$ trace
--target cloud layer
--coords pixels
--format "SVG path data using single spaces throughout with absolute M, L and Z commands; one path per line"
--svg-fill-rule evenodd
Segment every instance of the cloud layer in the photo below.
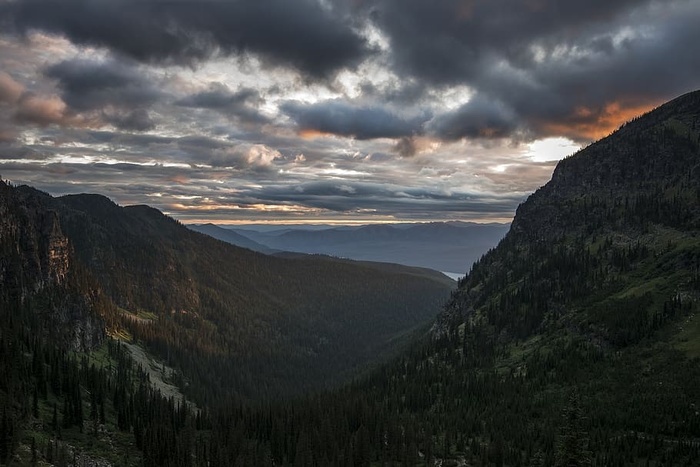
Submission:
M 693 44 L 700 44 L 700 6 L 695 0 L 636 0 L 573 2 L 549 0 L 292 0 L 236 0 L 163 2 L 159 0 L 13 0 L 0 3 L 0 175 L 13 181 L 31 183 L 56 194 L 79 191 L 101 191 L 124 203 L 150 203 L 184 220 L 347 220 L 509 219 L 524 196 L 548 179 L 556 160 L 668 99 L 700 87 L 700 56 Z
M 50 0 L 26 0 L 4 3 L 0 9 L 6 28 L 25 34 L 34 29 L 64 35 L 75 44 L 108 48 L 122 55 L 147 63 L 192 65 L 220 54 L 258 54 L 271 62 L 294 67 L 314 77 L 321 77 L 349 64 L 358 63 L 369 51 L 363 38 L 338 17 L 313 0 L 263 0 L 196 1 L 168 2 L 149 0 L 135 2 L 124 0 L 68 0 L 57 2 Z

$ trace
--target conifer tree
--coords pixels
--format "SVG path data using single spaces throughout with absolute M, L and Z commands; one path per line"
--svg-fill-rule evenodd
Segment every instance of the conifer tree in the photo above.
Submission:
M 563 411 L 563 419 L 556 446 L 555 467 L 579 467 L 591 465 L 591 455 L 588 449 L 589 438 L 584 426 L 585 419 L 581 405 L 579 391 L 574 389 L 569 396 L 567 404 Z

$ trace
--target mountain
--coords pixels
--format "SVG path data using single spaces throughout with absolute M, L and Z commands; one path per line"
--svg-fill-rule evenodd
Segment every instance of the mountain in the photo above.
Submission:
M 234 256 L 256 278 L 268 260 L 270 288 L 258 288 L 257 308 L 263 315 L 236 314 L 236 323 L 250 330 L 246 320 L 270 317 L 264 304 L 280 295 L 286 300 L 313 290 L 285 276 L 304 267 L 302 258 L 272 258 L 202 237 L 147 207 L 120 208 L 99 197 L 52 198 L 26 189 L 3 188 L 0 214 L 3 277 L 13 287 L 4 289 L 0 341 L 0 462 L 32 463 L 32 459 L 66 465 L 81 444 L 80 456 L 107 457 L 122 465 L 275 465 L 326 466 L 417 465 L 573 466 L 596 465 L 633 466 L 700 465 L 700 212 L 700 91 L 681 97 L 625 125 L 615 133 L 559 163 L 551 180 L 520 206 L 507 236 L 470 269 L 430 330 L 389 363 L 341 388 L 296 399 L 247 404 L 237 396 L 204 399 L 203 410 L 194 412 L 148 389 L 147 376 L 132 367 L 120 347 L 107 349 L 100 358 L 82 356 L 80 361 L 53 348 L 41 323 L 52 308 L 42 301 L 26 306 L 26 299 L 50 286 L 54 298 L 73 296 L 68 283 L 126 305 L 192 303 L 149 324 L 132 328 L 137 338 L 153 344 L 161 326 L 179 326 L 169 349 L 187 348 L 193 363 L 207 369 L 207 383 L 226 390 L 211 379 L 227 377 L 215 363 L 223 347 L 216 342 L 218 322 L 204 327 L 192 311 L 208 280 L 197 279 L 201 266 L 192 256 L 198 243 L 212 250 L 207 270 L 223 284 L 234 269 L 220 269 Z M 311 258 L 306 265 L 337 279 L 337 269 L 349 271 L 343 278 L 352 284 L 360 266 L 367 275 L 390 273 L 397 265 L 382 265 L 383 271 L 327 257 Z M 64 264 L 86 264 L 80 279 L 63 279 Z M 392 300 L 416 300 L 426 292 L 393 289 Z M 293 366 L 296 348 L 277 338 L 269 349 L 279 346 Z M 212 351 L 205 354 L 187 338 L 189 333 Z M 162 275 L 168 279 L 170 294 L 161 292 Z M 409 277 L 422 278 L 429 272 L 414 269 Z M 332 294 L 339 300 L 345 287 L 336 287 Z M 152 319 L 147 313 L 135 317 L 136 321 Z M 370 295 L 363 308 L 381 296 Z
M 105 338 L 103 317 L 106 312 L 106 299 L 98 286 L 78 263 L 72 246 L 63 231 L 56 211 L 46 209 L 30 200 L 24 200 L 20 193 L 0 180 L 0 304 L 3 311 L 8 310 L 13 303 L 21 304 L 27 309 L 34 308 L 42 314 L 42 319 L 38 320 L 42 333 L 56 333 L 62 344 L 75 350 L 85 350 L 98 344 Z
M 358 465 L 412 465 L 581 466 L 586 465 L 655 466 L 700 464 L 700 234 L 700 91 L 680 97 L 628 123 L 608 137 L 559 162 L 549 183 L 532 194 L 518 209 L 509 232 L 496 248 L 475 263 L 439 316 L 428 338 L 418 341 L 394 361 L 352 386 L 264 413 L 247 412 L 251 426 L 263 425 L 268 418 L 280 429 L 264 434 L 249 434 L 249 441 L 270 447 L 274 464 L 290 458 L 302 465 L 345 465 L 349 458 Z M 235 424 L 235 411 L 222 411 L 222 424 Z M 296 439 L 295 448 L 284 448 Z
M 637 327 L 652 326 L 651 322 L 637 323 L 625 332 L 626 319 L 652 320 L 652 310 L 684 289 L 693 274 L 697 250 L 696 239 L 700 224 L 700 161 L 697 156 L 700 130 L 700 93 L 696 92 L 677 99 L 625 125 L 612 135 L 560 162 L 553 173 L 552 180 L 533 194 L 518 209 L 510 231 L 498 248 L 473 267 L 469 277 L 462 283 L 453 303 L 459 317 L 497 298 L 508 304 L 514 296 L 528 297 L 529 305 L 526 309 L 501 304 L 490 311 L 489 321 L 500 324 L 512 336 L 526 337 L 551 319 L 576 316 L 583 330 L 605 340 L 625 344 L 642 339 L 641 334 L 624 338 L 615 333 L 632 334 Z M 639 313 L 633 313 L 621 306 L 613 306 L 603 314 L 594 311 L 612 300 L 631 300 L 642 297 Z M 579 313 L 572 314 L 571 308 L 581 300 Z M 444 316 L 453 317 L 449 311 Z
M 474 261 L 491 248 L 504 236 L 508 228 L 508 224 L 482 224 L 455 222 L 450 223 L 435 222 L 420 224 L 392 224 L 370 225 L 358 227 L 339 227 L 320 230 L 284 229 L 263 232 L 236 228 L 235 232 L 273 249 L 314 254 L 323 254 L 357 260 L 378 261 L 430 268 L 435 270 L 456 273 L 464 273 Z
M 439 273 L 413 268 L 395 268 L 388 271 L 385 266 L 313 257 L 297 258 L 275 258 L 231 245 L 193 231 L 149 206 L 121 207 L 100 195 L 71 195 L 55 198 L 25 186 L 13 188 L 3 184 L 3 207 L 20 212 L 15 219 L 5 217 L 6 230 L 15 236 L 2 236 L 3 247 L 15 251 L 18 263 L 40 284 L 45 278 L 82 274 L 106 304 L 102 314 L 111 316 L 112 325 L 101 329 L 130 336 L 175 369 L 178 380 L 198 402 L 234 395 L 247 398 L 288 395 L 336 383 L 393 351 L 409 332 L 428 323 L 455 284 Z M 5 272 L 3 290 L 19 281 L 17 274 Z M 43 285 L 29 285 L 23 295 L 42 289 Z M 56 267 L 49 261 L 59 255 L 62 262 Z M 93 316 L 87 303 L 81 316 Z M 79 287 L 76 296 L 90 296 Z M 38 259 L 36 251 L 46 251 Z
M 196 224 L 188 225 L 187 227 L 192 230 L 231 244 L 236 246 L 267 254 L 274 254 L 276 251 L 252 240 L 249 238 L 230 229 L 226 229 L 210 223 L 206 224 Z

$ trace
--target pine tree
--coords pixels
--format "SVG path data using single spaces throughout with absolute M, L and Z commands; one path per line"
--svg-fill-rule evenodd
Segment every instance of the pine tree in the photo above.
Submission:
M 9 416 L 5 407 L 3 407 L 2 416 L 0 419 L 0 463 L 6 463 L 12 454 L 13 446 L 13 439 L 14 435 L 13 431 L 13 423 L 10 416 Z
M 591 454 L 588 449 L 589 439 L 588 434 L 585 430 L 584 425 L 585 418 L 581 406 L 579 392 L 575 388 L 570 394 L 567 405 L 563 412 L 563 420 L 557 441 L 555 461 L 555 467 L 578 467 L 591 465 Z

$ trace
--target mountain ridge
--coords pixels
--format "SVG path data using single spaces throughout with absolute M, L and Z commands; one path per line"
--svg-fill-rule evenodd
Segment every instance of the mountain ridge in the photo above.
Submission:
M 519 206 L 510 230 L 501 242 L 472 267 L 433 326 L 433 338 L 442 371 L 494 371 L 511 379 L 501 390 L 518 390 L 539 403 L 513 397 L 509 403 L 523 404 L 519 415 L 538 427 L 530 438 L 528 452 L 540 451 L 542 465 L 562 465 L 562 457 L 570 455 L 577 465 L 609 465 L 627 454 L 630 464 L 664 465 L 670 460 L 649 440 L 663 437 L 673 443 L 673 462 L 697 462 L 698 453 L 681 447 L 699 442 L 700 428 L 692 412 L 683 411 L 699 395 L 691 382 L 700 377 L 696 314 L 700 305 L 700 91 L 676 99 L 624 125 L 619 131 L 559 162 L 550 181 Z M 548 423 L 558 426 L 557 411 L 567 411 L 567 404 L 576 404 L 585 417 L 575 428 L 586 436 L 584 445 L 567 446 L 549 444 L 555 435 L 533 416 L 551 411 Z M 519 464 L 513 451 L 525 449 L 514 430 L 498 439 L 509 464 Z M 493 442 L 496 428 L 475 431 Z M 502 424 L 520 424 L 511 414 Z M 426 364 L 421 357 L 410 365 Z M 487 418 L 501 418 L 489 410 Z M 636 443 L 626 433 L 633 431 Z
M 469 265 L 497 243 L 507 230 L 507 224 L 442 223 L 406 224 L 382 224 L 312 230 L 298 229 L 284 229 L 261 232 L 237 229 L 232 230 L 270 248 L 286 251 L 311 254 L 323 254 L 365 261 L 377 261 L 415 266 L 456 273 L 463 273 L 468 269 Z
M 538 190 L 519 206 L 509 233 L 471 268 L 440 314 L 429 335 L 364 380 L 331 393 L 300 401 L 291 416 L 289 406 L 277 407 L 275 420 L 304 441 L 301 452 L 274 447 L 284 429 L 268 436 L 250 435 L 250 441 L 272 445 L 274 463 L 303 456 L 302 464 L 344 465 L 349 458 L 371 463 L 413 465 L 565 466 L 606 465 L 635 466 L 697 465 L 700 460 L 700 420 L 696 408 L 700 395 L 700 238 L 697 209 L 700 204 L 700 177 L 695 177 L 700 163 L 700 94 L 692 92 L 624 126 L 622 130 L 561 162 L 554 180 Z M 322 420 L 329 413 L 352 428 L 327 431 Z M 577 170 L 589 170 L 590 179 L 575 176 Z M 630 161 L 649 165 L 628 168 Z M 232 411 L 226 422 L 236 421 Z M 267 414 L 257 414 L 262 424 Z
M 643 236 L 646 224 L 658 222 L 672 228 L 680 224 L 686 230 L 699 229 L 700 223 L 700 189 L 695 174 L 700 174 L 700 166 L 696 156 L 700 145 L 700 90 L 678 98 L 628 123 L 615 133 L 562 160 L 555 169 L 551 181 L 537 190 L 518 207 L 510 231 L 502 241 L 504 251 L 507 247 L 516 252 L 521 251 L 524 244 L 543 245 L 550 248 L 565 237 L 577 236 L 590 237 L 596 230 L 598 235 L 616 232 L 616 243 L 632 243 L 632 237 Z M 668 118 L 685 120 L 685 127 L 669 126 Z M 468 286 L 466 277 L 457 295 Z M 588 248 L 601 246 L 587 240 Z M 495 258 L 491 263 L 504 262 L 505 258 Z M 498 252 L 491 252 L 492 257 L 499 257 Z M 489 263 L 488 256 L 481 261 Z
M 405 268 L 388 269 L 384 266 L 314 258 L 276 258 L 234 246 L 190 230 L 177 221 L 148 206 L 120 207 L 102 195 L 68 195 L 56 198 L 28 187 L 6 188 L 15 198 L 14 204 L 32 206 L 32 211 L 53 213 L 70 244 L 76 260 L 98 286 L 102 296 L 112 302 L 110 318 L 172 366 L 176 366 L 200 400 L 233 390 L 243 397 L 261 397 L 260 385 L 275 394 L 291 393 L 340 381 L 380 355 L 392 351 L 400 336 L 429 321 L 455 284 L 442 275 Z M 195 355 L 217 366 L 218 375 L 197 368 L 191 356 Z M 366 342 L 362 347 L 353 344 L 357 338 Z M 231 364 L 236 371 L 224 370 Z
M 231 229 L 226 229 L 211 223 L 205 224 L 191 224 L 186 226 L 190 229 L 202 233 L 223 241 L 240 247 L 267 254 L 273 254 L 279 251 L 261 244 Z
M 211 404 L 191 430 L 179 428 L 175 420 L 187 419 L 187 414 L 146 426 L 145 431 L 161 436 L 143 436 L 139 423 L 123 423 L 143 445 L 143 458 L 157 465 L 184 459 L 215 465 L 360 465 L 394 465 L 585 466 L 596 465 L 635 466 L 697 465 L 700 461 L 700 385 L 700 176 L 700 100 L 697 92 L 682 97 L 624 126 L 620 131 L 561 162 L 552 181 L 532 194 L 518 209 L 509 233 L 471 268 L 440 313 L 434 327 L 390 361 L 346 386 L 300 398 L 260 404 L 242 404 L 238 395 Z M 322 263 L 343 269 L 344 261 L 323 256 Z M 222 368 L 200 358 L 199 362 L 218 375 Z M 175 314 L 187 324 L 197 317 Z M 266 258 L 243 249 L 249 257 Z M 274 273 L 284 277 L 286 270 L 276 269 Z

